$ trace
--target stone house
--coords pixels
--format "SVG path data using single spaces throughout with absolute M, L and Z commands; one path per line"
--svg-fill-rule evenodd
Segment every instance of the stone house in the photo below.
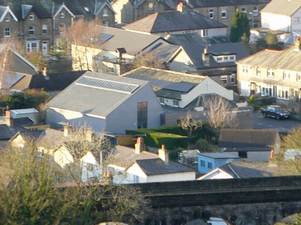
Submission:
M 257 94 L 263 96 L 270 96 L 274 97 L 278 100 L 298 100 L 301 96 L 300 90 L 301 86 L 301 77 L 300 56 L 301 58 L 300 42 L 296 41 L 295 45 L 283 50 L 271 50 L 267 49 L 259 52 L 237 62 L 237 70 L 238 88 L 241 95 L 246 96 Z
M 14 2 L 10 1 L 6 2 L 7 4 L 0 6 L 0 39 L 17 38 L 23 42 L 27 52 L 42 52 L 46 57 L 50 49 L 50 47 L 54 45 L 58 37 L 72 24 L 75 19 L 81 18 L 85 18 L 89 19 L 93 18 L 97 18 L 105 25 L 114 25 L 115 21 L 114 16 L 115 14 L 109 2 L 105 0 L 101 1 L 99 0 L 95 1 L 91 0 L 87 1 L 79 0 L 73 1 L 72 4 L 69 2 L 48 0 L 45 0 L 34 3 L 29 1 L 18 1 Z

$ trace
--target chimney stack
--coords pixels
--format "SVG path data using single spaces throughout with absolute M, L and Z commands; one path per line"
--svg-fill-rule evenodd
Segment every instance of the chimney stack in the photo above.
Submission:
M 165 147 L 165 145 L 162 145 L 160 149 L 158 151 L 159 158 L 166 163 L 169 163 L 169 154 Z
M 295 48 L 296 51 L 300 51 L 301 49 L 301 36 L 299 36 L 296 40 L 294 44 Z
M 143 150 L 144 152 L 144 141 L 142 137 L 138 137 L 137 140 L 136 144 L 135 145 L 135 154 L 140 154 Z
M 208 65 L 209 63 L 209 55 L 207 47 L 206 46 L 203 50 L 202 55 L 202 60 L 204 65 Z
M 5 124 L 10 127 L 13 126 L 13 120 L 11 114 L 11 112 L 8 108 L 5 112 Z
M 64 125 L 64 130 L 63 134 L 64 132 L 64 137 L 68 137 L 70 134 L 70 126 L 68 125 Z
M 181 14 L 184 10 L 184 5 L 183 1 L 179 1 L 178 5 L 177 3 L 176 11 L 181 12 Z

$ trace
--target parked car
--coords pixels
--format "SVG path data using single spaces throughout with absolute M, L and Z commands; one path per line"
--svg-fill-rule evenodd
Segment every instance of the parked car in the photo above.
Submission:
M 271 105 L 263 108 L 261 108 L 261 111 L 264 117 L 269 117 L 277 119 L 288 119 L 289 117 L 289 112 L 282 109 L 281 108 L 280 106 L 276 105 Z

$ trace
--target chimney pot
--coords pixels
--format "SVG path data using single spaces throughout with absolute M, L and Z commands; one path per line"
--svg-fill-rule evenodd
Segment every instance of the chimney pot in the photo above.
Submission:
M 158 152 L 159 158 L 166 163 L 169 163 L 169 154 L 165 147 L 165 145 L 162 145 Z
M 184 8 L 184 5 L 182 1 L 180 1 L 177 5 L 176 9 L 177 11 L 182 13 Z
M 140 154 L 144 149 L 144 141 L 142 137 L 138 137 L 135 145 L 135 152 L 136 154 Z
M 13 120 L 11 115 L 11 111 L 7 109 L 5 112 L 5 124 L 8 126 L 13 126 Z
M 64 137 L 68 137 L 70 133 L 70 126 L 68 125 L 64 125 Z

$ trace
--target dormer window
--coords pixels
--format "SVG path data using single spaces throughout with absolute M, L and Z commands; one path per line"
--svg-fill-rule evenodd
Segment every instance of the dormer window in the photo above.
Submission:
M 30 21 L 34 21 L 34 15 L 32 14 L 30 14 L 28 18 Z
M 33 34 L 35 33 L 35 28 L 32 26 L 31 25 L 28 29 L 28 34 L 34 35 Z
M 63 18 L 61 19 L 65 18 L 65 13 L 63 12 L 60 13 L 60 18 Z
M 209 9 L 208 11 L 208 15 L 210 19 L 214 19 L 214 10 L 213 9 Z

